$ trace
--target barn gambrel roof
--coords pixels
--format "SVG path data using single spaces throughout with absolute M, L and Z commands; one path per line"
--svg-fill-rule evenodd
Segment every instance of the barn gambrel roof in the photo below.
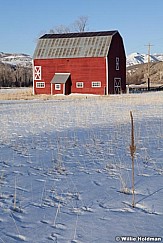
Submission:
M 62 58 L 68 58 L 91 57 L 103 57 L 107 56 L 112 39 L 113 35 L 115 35 L 118 31 L 114 30 L 116 31 L 112 31 L 90 32 L 75 33 L 59 34 L 46 34 L 41 37 L 38 41 L 38 43 L 35 50 L 33 58 L 35 59 L 39 59 Z

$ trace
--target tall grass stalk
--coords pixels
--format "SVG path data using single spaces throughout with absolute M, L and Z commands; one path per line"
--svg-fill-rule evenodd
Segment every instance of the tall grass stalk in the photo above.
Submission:
M 60 203 L 59 201 L 57 209 L 54 220 L 53 226 L 56 227 L 56 222 L 58 214 L 60 211 L 60 205 L 61 207 Z

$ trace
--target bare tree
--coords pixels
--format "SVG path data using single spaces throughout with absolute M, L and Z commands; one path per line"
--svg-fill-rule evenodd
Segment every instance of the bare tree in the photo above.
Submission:
M 7 64 L 0 63 L 0 87 L 20 87 L 27 86 L 25 87 L 31 86 L 33 81 L 32 72 L 32 68 L 31 66 L 27 67 L 23 67 L 19 65 L 15 66 L 14 66 Z
M 87 31 L 88 21 L 88 17 L 86 16 L 80 16 L 74 23 L 74 30 L 77 32 L 83 32 Z
M 74 22 L 74 23 L 68 26 L 62 25 L 57 26 L 52 29 L 51 28 L 49 32 L 52 33 L 60 34 L 63 33 L 78 32 L 85 32 L 87 30 L 88 22 L 88 17 L 86 16 L 81 16 L 75 21 Z
M 63 25 L 58 25 L 60 26 L 56 26 L 54 29 L 50 29 L 50 33 L 55 33 L 59 34 L 63 33 L 67 33 L 71 32 L 71 31 L 70 27 Z

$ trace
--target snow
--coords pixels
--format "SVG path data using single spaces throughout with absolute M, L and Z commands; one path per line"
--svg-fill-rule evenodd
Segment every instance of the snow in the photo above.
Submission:
M 1 115 L 0 126 L 0 209 L 0 241 L 12 243 L 17 242 L 42 243 L 51 242 L 65 243 L 69 242 L 86 243 L 97 243 L 115 242 L 115 237 L 127 236 L 134 237 L 142 236 L 163 237 L 163 209 L 162 205 L 163 197 L 163 167 L 162 163 L 163 145 L 163 92 L 152 92 L 154 93 L 139 94 L 113 95 L 106 97 L 91 96 L 85 97 L 71 97 L 60 100 L 52 100 L 42 101 L 38 100 L 28 101 L 0 101 L 0 111 Z M 135 159 L 135 207 L 131 207 L 132 201 L 131 159 L 129 148 L 131 141 L 130 126 L 130 110 L 132 110 L 134 119 L 136 152 Z
M 133 65 L 147 63 L 148 61 L 148 54 L 142 54 L 135 52 L 136 53 L 132 53 L 127 56 L 127 63 L 126 65 L 128 66 L 132 66 Z M 154 55 L 150 55 L 150 61 L 152 62 L 156 62 L 163 61 L 163 54 L 152 54 Z
M 32 57 L 31 59 L 30 55 L 24 54 L 16 54 L 2 53 L 1 51 L 0 56 L 0 61 L 5 64 L 9 64 L 15 66 L 19 65 L 20 66 L 27 67 L 31 67 L 32 65 Z

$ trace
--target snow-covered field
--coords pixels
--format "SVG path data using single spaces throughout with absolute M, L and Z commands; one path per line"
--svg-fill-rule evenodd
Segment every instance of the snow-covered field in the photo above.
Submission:
M 154 93 L 122 95 L 105 97 L 69 98 L 71 99 L 41 101 L 37 100 L 29 101 L 0 101 L 0 112 L 1 116 L 0 123 L 0 242 L 11 243 L 17 242 L 42 243 L 52 242 L 63 243 L 73 242 L 90 243 L 101 243 L 114 242 L 116 237 L 127 236 L 136 237 L 140 236 L 163 237 L 163 133 L 163 92 Z M 135 208 L 131 208 L 132 198 L 131 190 L 132 182 L 131 159 L 129 147 L 131 143 L 130 122 L 130 111 L 132 111 L 134 119 L 136 152 L 135 161 Z M 116 238 L 118 242 L 124 239 Z

